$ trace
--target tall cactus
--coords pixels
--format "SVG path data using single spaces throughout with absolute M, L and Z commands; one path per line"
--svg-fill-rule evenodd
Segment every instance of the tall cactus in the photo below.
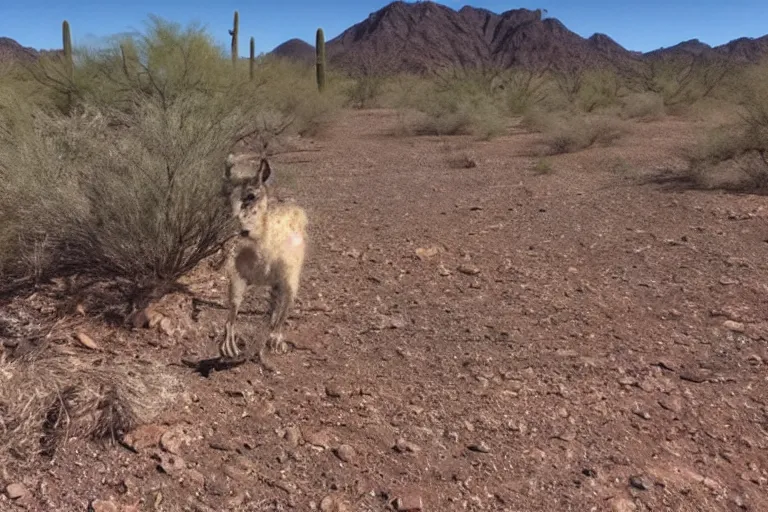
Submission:
M 325 42 L 323 28 L 318 28 L 316 35 L 316 70 L 318 91 L 323 92 L 325 89 L 326 76 L 325 73 L 326 64 L 325 49 Z
M 250 37 L 250 44 L 249 67 L 249 76 L 250 80 L 254 80 L 255 68 L 255 42 L 254 37 Z
M 64 20 L 62 23 L 62 34 L 64 58 L 64 68 L 66 79 L 66 106 L 65 108 L 67 113 L 71 112 L 74 102 L 74 63 L 72 50 L 71 33 L 68 21 Z
M 62 29 L 63 47 L 66 71 L 67 77 L 70 82 L 73 80 L 74 68 L 70 27 L 68 21 L 64 20 L 62 23 Z
M 229 30 L 229 34 L 232 36 L 231 49 L 231 55 L 233 66 L 236 65 L 237 61 L 239 57 L 238 47 L 239 25 L 239 14 L 237 10 L 234 13 L 233 29 Z

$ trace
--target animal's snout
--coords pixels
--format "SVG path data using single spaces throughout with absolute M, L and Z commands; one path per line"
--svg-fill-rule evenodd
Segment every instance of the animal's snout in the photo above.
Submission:
M 245 229 L 240 231 L 240 235 L 243 237 L 247 237 L 249 235 L 250 231 Z

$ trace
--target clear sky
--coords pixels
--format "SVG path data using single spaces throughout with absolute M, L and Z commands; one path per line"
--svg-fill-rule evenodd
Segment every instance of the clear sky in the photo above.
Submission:
M 10 37 L 24 45 L 40 49 L 61 48 L 61 21 L 67 19 L 70 23 L 74 45 L 91 44 L 108 35 L 134 30 L 141 30 L 150 13 L 184 24 L 195 21 L 201 23 L 223 44 L 228 45 L 228 33 L 235 8 L 240 12 L 240 50 L 245 56 L 248 51 L 248 38 L 255 37 L 257 53 L 268 51 L 286 40 L 297 37 L 313 44 L 316 27 L 323 27 L 327 41 L 387 4 L 388 0 L 285 0 L 279 1 L 144 0 L 0 0 L 0 36 Z M 520 3 L 500 0 L 444 0 L 439 2 L 457 9 L 467 4 L 497 12 L 521 7 L 547 9 L 548 15 L 559 19 L 570 29 L 585 37 L 595 32 L 606 33 L 629 50 L 646 51 L 696 38 L 715 46 L 743 36 L 756 37 L 768 34 L 768 0 L 640 0 L 624 2 L 620 0 L 525 0 Z

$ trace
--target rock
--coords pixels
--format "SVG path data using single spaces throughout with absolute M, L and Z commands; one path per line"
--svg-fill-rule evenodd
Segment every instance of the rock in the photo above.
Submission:
M 80 344 L 87 348 L 91 350 L 97 351 L 101 350 L 100 348 L 91 337 L 84 333 L 79 332 L 76 337 Z
M 162 453 L 154 454 L 153 458 L 159 460 L 157 467 L 157 469 L 170 476 L 175 476 L 182 472 L 186 467 L 186 462 L 180 457 Z
M 401 329 L 406 326 L 406 322 L 402 317 L 398 316 L 379 315 L 377 324 L 375 328 L 380 330 L 389 329 Z
M 612 512 L 633 512 L 637 510 L 637 506 L 630 500 L 626 498 L 616 498 L 611 501 L 611 508 Z
M 709 477 L 705 477 L 703 481 L 704 485 L 711 490 L 716 491 L 720 490 L 721 486 L 717 481 Z
M 429 247 L 421 247 L 416 249 L 415 252 L 418 258 L 423 261 L 431 258 L 442 252 L 443 250 L 440 246 L 431 246 Z
M 662 408 L 675 413 L 680 413 L 682 409 L 682 399 L 678 396 L 670 396 L 659 399 L 659 404 Z
M 6 494 L 11 500 L 15 500 L 23 498 L 27 496 L 28 492 L 24 485 L 19 483 L 14 483 L 7 485 L 5 490 Z
M 474 444 L 469 445 L 468 448 L 469 450 L 474 451 L 480 453 L 488 453 L 491 451 L 489 446 L 484 442 L 481 441 L 481 442 Z
M 302 435 L 300 429 L 295 426 L 290 426 L 286 428 L 284 436 L 285 439 L 291 447 L 297 447 L 302 439 Z
M 118 506 L 111 500 L 107 501 L 103 500 L 94 500 L 89 504 L 88 508 L 89 512 L 118 512 Z
M 417 495 L 410 495 L 406 496 L 400 497 L 395 501 L 395 507 L 398 512 L 417 512 L 423 510 L 423 501 L 421 497 Z
M 723 322 L 723 327 L 731 331 L 739 333 L 743 333 L 745 330 L 745 326 L 742 322 L 738 322 L 731 320 L 727 320 Z
M 629 479 L 630 486 L 636 489 L 645 491 L 652 488 L 652 482 L 644 475 L 632 475 Z
M 169 337 L 173 335 L 175 331 L 172 323 L 170 319 L 165 316 L 159 323 L 159 330 L 164 334 Z
M 227 465 L 222 466 L 222 472 L 231 479 L 236 482 L 242 482 L 248 479 L 248 473 L 244 470 L 233 465 Z
M 325 386 L 325 392 L 328 397 L 334 398 L 338 398 L 342 397 L 343 393 L 342 388 L 336 383 L 330 383 Z
M 199 471 L 195 469 L 188 469 L 186 473 L 187 479 L 191 482 L 197 487 L 201 489 L 204 488 L 206 479 L 204 475 Z
M 418 452 L 422 449 L 419 446 L 413 443 L 409 442 L 402 438 L 398 438 L 394 446 L 395 450 L 401 453 L 409 452 L 414 453 Z
M 160 439 L 160 445 L 162 449 L 172 454 L 179 455 L 181 452 L 183 445 L 189 445 L 191 438 L 186 434 L 184 432 L 181 426 L 177 426 L 163 433 Z
M 319 431 L 317 432 L 304 432 L 303 437 L 307 444 L 311 445 L 318 448 L 325 449 L 329 449 L 331 444 L 330 437 L 326 431 Z
M 319 507 L 322 512 L 335 512 L 336 508 L 336 502 L 333 496 L 330 495 L 323 498 L 320 503 Z
M 438 267 L 438 274 L 443 277 L 445 277 L 449 276 L 453 273 L 448 269 L 441 263 Z
M 166 432 L 167 428 L 159 425 L 150 424 L 140 426 L 126 434 L 122 439 L 122 443 L 131 449 L 137 452 L 158 445 L 162 436 Z
M 356 453 L 353 447 L 346 444 L 341 444 L 334 452 L 339 459 L 345 462 L 351 462 L 355 457 Z
M 473 265 L 467 263 L 463 263 L 457 267 L 458 271 L 463 274 L 473 276 L 480 274 L 480 269 Z
M 230 438 L 222 436 L 215 436 L 209 439 L 209 446 L 214 449 L 222 451 L 235 451 L 237 448 L 237 444 Z

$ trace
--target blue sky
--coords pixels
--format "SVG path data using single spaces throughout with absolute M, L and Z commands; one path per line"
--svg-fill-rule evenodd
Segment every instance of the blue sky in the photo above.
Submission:
M 285 40 L 297 37 L 313 43 L 316 27 L 323 27 L 327 40 L 387 4 L 388 0 L 285 0 L 278 2 L 266 0 L 253 1 L 169 0 L 32 0 L 24 1 L 0 0 L 0 36 L 11 37 L 26 46 L 37 48 L 61 48 L 61 23 L 64 18 L 70 22 L 74 44 L 89 44 L 109 35 L 143 28 L 148 14 L 154 14 L 180 23 L 201 22 L 223 44 L 228 44 L 228 31 L 235 8 L 240 12 L 240 47 L 243 54 L 247 54 L 249 37 L 254 36 L 258 53 L 268 51 Z M 695 37 L 713 46 L 739 37 L 758 37 L 768 33 L 768 0 L 723 0 L 675 1 L 649 0 L 626 2 L 619 0 L 544 0 L 534 3 L 520 3 L 498 0 L 444 0 L 439 3 L 458 9 L 466 3 L 498 12 L 518 7 L 547 9 L 549 16 L 558 18 L 570 29 L 585 37 L 595 32 L 605 33 L 630 50 L 647 51 Z

